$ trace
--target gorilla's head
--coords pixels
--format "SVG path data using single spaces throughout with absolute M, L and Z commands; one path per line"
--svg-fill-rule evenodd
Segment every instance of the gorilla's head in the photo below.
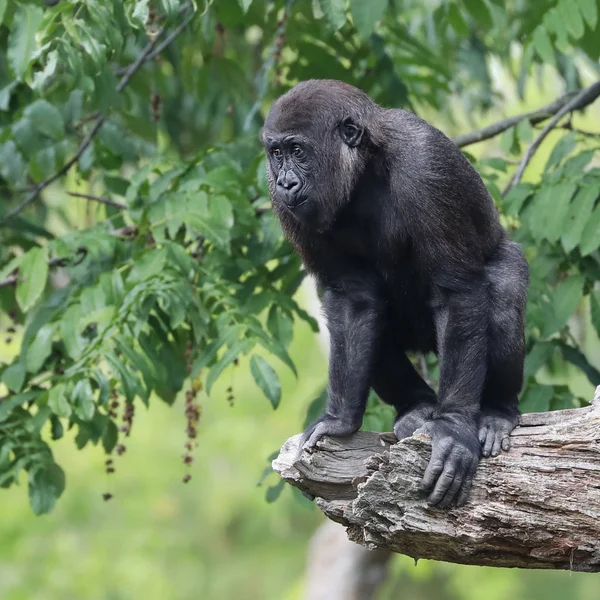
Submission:
M 373 128 L 379 108 L 364 92 L 350 85 L 335 80 L 310 80 L 299 84 L 276 101 L 269 112 L 261 136 L 267 155 L 267 174 L 272 202 L 279 216 L 291 215 L 300 223 L 321 231 L 328 230 L 342 206 L 349 202 L 353 190 L 364 170 L 375 139 Z

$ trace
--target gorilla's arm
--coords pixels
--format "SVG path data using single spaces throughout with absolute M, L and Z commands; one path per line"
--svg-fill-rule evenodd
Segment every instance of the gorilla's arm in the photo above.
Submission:
M 319 439 L 325 435 L 347 435 L 358 430 L 361 426 L 369 391 L 369 377 L 378 341 L 381 324 L 381 301 L 375 286 L 364 275 L 342 279 L 333 285 L 326 286 L 323 301 L 330 334 L 329 385 L 326 412 L 306 429 L 303 441 L 306 448 L 313 448 Z
M 442 292 L 442 303 L 435 313 L 436 326 L 439 346 L 440 380 L 436 418 L 426 423 L 422 430 L 431 436 L 433 443 L 432 456 L 422 482 L 422 490 L 430 492 L 429 504 L 446 506 L 456 498 L 459 505 L 465 501 L 480 458 L 480 446 L 476 420 L 480 410 L 480 400 L 485 380 L 487 359 L 488 301 L 485 285 L 481 278 L 473 277 L 468 286 Z

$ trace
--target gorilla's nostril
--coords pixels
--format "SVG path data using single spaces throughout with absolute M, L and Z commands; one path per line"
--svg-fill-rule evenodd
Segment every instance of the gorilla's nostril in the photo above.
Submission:
M 281 172 L 278 178 L 277 183 L 286 190 L 290 191 L 300 186 L 300 181 L 297 175 L 292 171 L 285 172 Z

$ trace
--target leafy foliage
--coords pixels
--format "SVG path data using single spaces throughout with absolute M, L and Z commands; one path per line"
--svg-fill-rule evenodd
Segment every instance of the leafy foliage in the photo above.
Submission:
M 61 438 L 65 427 L 75 428 L 77 447 L 101 443 L 109 454 L 130 430 L 134 404 L 157 397 L 170 404 L 184 387 L 210 392 L 215 382 L 244 355 L 250 356 L 250 373 L 275 409 L 282 396 L 274 361 L 296 370 L 288 352 L 296 318 L 317 324 L 293 299 L 304 273 L 269 209 L 263 159 L 257 136 L 267 104 L 299 80 L 314 77 L 338 78 L 361 87 L 382 105 L 407 107 L 448 125 L 473 112 L 481 114 L 501 102 L 490 73 L 491 60 L 497 60 L 522 95 L 538 70 L 552 65 L 566 90 L 577 89 L 590 66 L 598 72 L 600 33 L 597 0 L 433 1 L 427 9 L 414 0 L 224 0 L 193 3 L 180 0 L 62 0 L 58 2 L 0 2 L 0 155 L 0 304 L 7 326 L 21 339 L 18 355 L 0 367 L 0 483 L 8 487 L 27 471 L 32 509 L 40 513 L 51 509 L 64 487 L 64 474 L 53 458 L 47 440 Z M 595 329 L 600 332 L 600 304 L 596 288 L 600 275 L 600 176 L 597 138 L 573 129 L 557 141 L 539 181 L 519 184 L 503 197 L 500 190 L 513 166 L 511 156 L 519 156 L 537 133 L 527 119 L 502 134 L 500 155 L 475 161 L 515 238 L 523 245 L 531 267 L 528 330 L 527 382 L 522 406 L 530 411 L 576 405 L 579 401 L 566 385 L 539 384 L 540 373 L 570 363 L 598 385 L 600 374 L 585 352 L 571 323 L 582 310 Z M 117 400 L 125 399 L 126 432 L 118 430 Z M 367 416 L 380 427 L 375 407 Z M 508 50 L 518 40 L 518 59 Z

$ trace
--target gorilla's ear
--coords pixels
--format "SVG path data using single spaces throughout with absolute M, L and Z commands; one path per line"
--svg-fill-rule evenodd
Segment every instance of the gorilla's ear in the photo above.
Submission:
M 339 128 L 341 137 L 345 144 L 351 147 L 355 147 L 360 144 L 364 130 L 350 117 L 346 117 L 340 124 Z

